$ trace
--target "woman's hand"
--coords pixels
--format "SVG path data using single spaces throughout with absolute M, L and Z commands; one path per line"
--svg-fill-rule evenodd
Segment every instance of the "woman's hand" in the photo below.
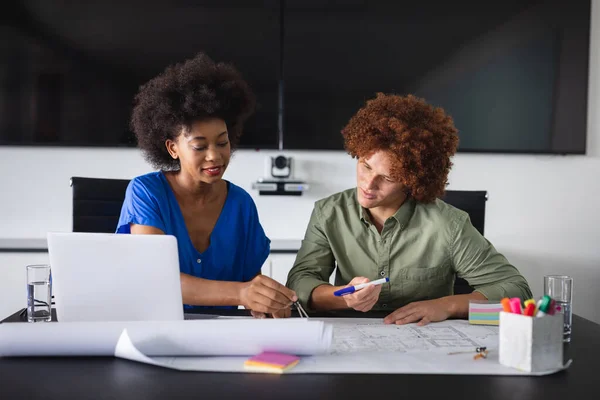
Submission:
M 289 318 L 291 315 L 291 309 L 288 307 L 272 314 L 270 314 L 273 318 L 277 319 L 278 318 Z M 255 318 L 262 319 L 267 318 L 267 314 L 264 313 L 251 310 L 251 315 Z
M 293 302 L 297 301 L 297 296 L 295 292 L 276 281 L 263 275 L 258 275 L 252 280 L 241 285 L 239 296 L 241 304 L 247 309 L 252 310 L 252 315 L 256 317 L 261 315 L 257 313 L 268 314 L 273 314 L 274 318 L 290 316 L 289 308 Z M 287 316 L 285 309 L 288 309 Z

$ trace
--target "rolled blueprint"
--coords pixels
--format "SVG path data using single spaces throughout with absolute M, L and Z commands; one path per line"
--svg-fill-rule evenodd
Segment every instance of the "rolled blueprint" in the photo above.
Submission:
M 0 324 L 0 356 L 113 356 L 120 337 L 125 329 L 133 345 L 146 356 L 248 356 L 257 354 L 263 351 L 272 351 L 303 355 L 327 354 L 331 346 L 333 333 L 332 327 L 324 322 L 298 319 L 215 319 L 211 320 L 106 322 L 59 322 L 37 323 L 8 323 Z

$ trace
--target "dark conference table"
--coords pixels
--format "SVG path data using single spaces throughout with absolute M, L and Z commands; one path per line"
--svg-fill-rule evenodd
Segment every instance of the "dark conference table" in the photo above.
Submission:
M 368 374 L 314 374 L 284 375 L 237 373 L 181 372 L 110 357 L 0 358 L 0 399 L 58 399 L 62 400 L 101 399 L 187 399 L 202 400 L 212 398 L 232 399 L 237 398 L 268 399 L 342 399 L 353 398 L 374 399 L 396 398 L 483 399 L 537 399 L 542 400 L 561 399 L 598 398 L 600 383 L 597 364 L 600 360 L 600 325 L 578 316 L 573 316 L 572 342 L 565 345 L 565 359 L 572 358 L 573 363 L 568 370 L 544 377 L 522 377 L 458 375 Z M 349 317 L 366 316 L 362 313 L 334 312 L 310 315 L 316 317 Z M 22 322 L 22 316 L 17 312 L 1 323 Z M 245 310 L 235 310 L 224 315 L 244 315 Z M 385 314 L 375 313 L 370 316 L 381 317 Z

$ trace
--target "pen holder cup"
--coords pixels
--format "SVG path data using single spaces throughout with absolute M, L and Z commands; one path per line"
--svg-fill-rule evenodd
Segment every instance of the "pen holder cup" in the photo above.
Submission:
M 499 361 L 502 365 L 528 372 L 541 372 L 561 368 L 563 364 L 563 315 L 548 315 L 541 317 L 532 317 L 519 314 L 510 313 L 502 311 L 499 317 Z

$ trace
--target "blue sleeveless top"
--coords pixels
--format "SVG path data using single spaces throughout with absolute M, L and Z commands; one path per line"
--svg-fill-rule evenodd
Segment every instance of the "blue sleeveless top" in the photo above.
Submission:
M 190 238 L 178 202 L 163 172 L 153 172 L 133 179 L 128 185 L 116 232 L 130 234 L 130 223 L 155 227 L 177 238 L 180 268 L 180 272 L 197 277 L 214 280 L 246 282 L 259 273 L 270 252 L 270 243 L 259 221 L 258 214 L 254 201 L 246 191 L 227 181 L 228 192 L 223 208 L 210 236 L 210 245 L 202 254 L 196 250 Z M 196 308 L 218 308 L 214 307 L 183 305 L 186 311 Z M 237 308 L 235 307 L 217 307 L 221 308 Z

